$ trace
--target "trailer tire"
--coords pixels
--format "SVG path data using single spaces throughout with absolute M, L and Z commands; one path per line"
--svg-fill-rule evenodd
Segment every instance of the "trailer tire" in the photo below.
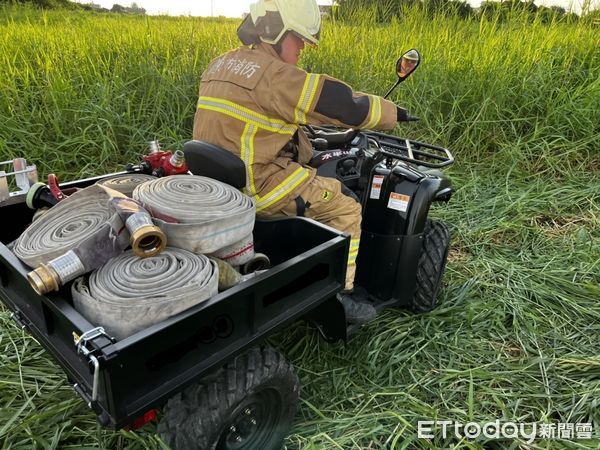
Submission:
M 280 449 L 292 423 L 296 412 L 299 390 L 299 381 L 290 363 L 278 352 L 270 348 L 254 348 L 238 356 L 232 361 L 208 377 L 171 398 L 163 410 L 163 416 L 157 429 L 162 439 L 175 450 L 247 450 L 251 449 L 272 450 Z
M 449 230 L 445 223 L 438 221 L 428 220 L 423 232 L 423 239 L 422 250 L 419 258 L 414 292 L 410 307 L 415 313 L 424 313 L 433 310 L 437 305 L 437 294 L 439 290 L 446 263 L 450 245 L 451 235 Z

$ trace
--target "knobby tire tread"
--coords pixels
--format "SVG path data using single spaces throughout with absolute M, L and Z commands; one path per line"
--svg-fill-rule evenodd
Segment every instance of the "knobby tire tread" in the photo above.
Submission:
M 158 427 L 158 431 L 165 443 L 176 450 L 196 450 L 213 449 L 217 443 L 223 426 L 230 417 L 228 416 L 243 399 L 256 388 L 271 380 L 291 387 L 291 399 L 287 399 L 282 415 L 289 419 L 288 428 L 296 412 L 299 388 L 299 382 L 290 363 L 278 352 L 270 348 L 254 348 L 240 355 L 210 376 L 177 394 L 168 401 Z
M 447 258 L 451 237 L 449 229 L 443 222 L 428 220 L 423 233 L 423 242 L 422 251 L 418 263 L 416 282 L 411 308 L 414 312 L 419 313 L 429 312 L 437 306 L 436 298 L 440 285 Z

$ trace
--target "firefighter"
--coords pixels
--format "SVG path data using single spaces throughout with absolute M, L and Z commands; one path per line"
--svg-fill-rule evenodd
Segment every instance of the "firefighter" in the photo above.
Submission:
M 386 130 L 394 128 L 397 122 L 407 118 L 407 111 L 378 96 L 354 92 L 347 84 L 327 75 L 306 72 L 297 67 L 299 56 L 306 45 L 316 46 L 319 41 L 321 18 L 316 0 L 260 0 L 250 6 L 250 11 L 236 32 L 244 45 L 213 60 L 202 74 L 192 138 L 216 144 L 240 157 L 247 167 L 246 193 L 255 199 L 258 217 L 287 216 L 306 216 L 351 235 L 345 288 L 338 296 L 345 310 L 347 321 L 352 324 L 363 324 L 377 316 L 374 307 L 353 297 L 353 286 L 361 229 L 361 206 L 336 179 L 316 176 L 316 169 L 306 166 L 313 154 L 312 146 L 300 125 L 334 124 L 342 127 Z

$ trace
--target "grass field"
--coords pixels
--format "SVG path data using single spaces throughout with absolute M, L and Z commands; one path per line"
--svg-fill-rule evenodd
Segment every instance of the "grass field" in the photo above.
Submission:
M 356 89 L 383 94 L 393 82 L 395 58 L 405 49 L 419 47 L 424 59 L 418 71 L 395 93 L 392 99 L 423 119 L 416 124 L 398 126 L 396 132 L 451 148 L 458 162 L 449 171 L 458 190 L 449 205 L 433 212 L 450 225 L 454 238 L 439 309 L 422 317 L 390 309 L 345 344 L 329 345 L 300 323 L 269 342 L 289 356 L 301 380 L 301 407 L 286 445 L 289 449 L 512 448 L 600 448 L 600 33 L 589 25 L 483 21 L 464 21 L 448 18 L 427 19 L 409 12 L 402 21 L 380 26 L 365 19 L 352 26 L 326 22 L 321 47 L 304 53 L 303 67 L 344 79 Z M 176 149 L 189 140 L 200 74 L 210 59 L 236 45 L 236 21 L 184 18 L 132 17 L 55 12 L 41 13 L 25 9 L 0 9 L 0 161 L 23 155 L 36 164 L 44 176 L 53 171 L 64 180 L 119 170 L 127 162 L 136 162 L 147 141 L 156 138 Z M 151 424 L 136 433 L 103 431 L 44 350 L 9 319 L 9 311 L 0 308 L 0 449 L 162 448 Z M 521 441 L 471 441 L 449 438 L 416 439 L 417 420 L 593 423 L 594 440 L 538 440 L 530 446 Z

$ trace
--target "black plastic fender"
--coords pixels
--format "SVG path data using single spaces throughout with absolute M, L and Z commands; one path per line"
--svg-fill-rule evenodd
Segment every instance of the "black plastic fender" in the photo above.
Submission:
M 411 300 L 415 285 L 417 266 L 422 249 L 423 233 L 431 204 L 435 201 L 448 201 L 452 192 L 451 182 L 446 176 L 432 175 L 406 165 L 399 165 L 389 169 L 381 164 L 373 169 L 370 183 L 364 196 L 361 240 L 357 262 L 356 283 L 367 290 L 375 302 L 387 302 L 399 305 L 406 305 Z

